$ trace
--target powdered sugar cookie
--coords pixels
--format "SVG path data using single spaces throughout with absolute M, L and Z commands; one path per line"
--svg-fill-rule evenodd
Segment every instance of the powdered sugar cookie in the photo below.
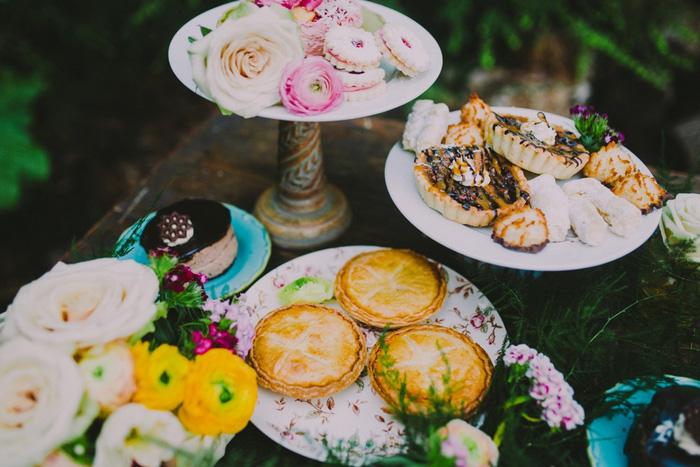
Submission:
M 371 32 L 362 29 L 350 26 L 337 26 L 330 29 L 326 35 L 324 49 L 324 57 L 337 68 L 349 71 L 364 71 L 378 67 L 381 61 L 382 55 L 377 45 Z
M 356 102 L 372 99 L 381 96 L 386 90 L 386 82 L 384 81 L 385 71 L 381 68 L 375 68 L 362 72 L 338 70 L 343 80 L 343 89 L 345 101 Z
M 382 51 L 383 56 L 394 66 L 400 71 L 410 77 L 414 77 L 427 70 L 429 63 L 429 58 L 421 41 L 414 33 L 404 26 L 393 23 L 386 23 L 376 32 L 375 36 L 379 47 Z

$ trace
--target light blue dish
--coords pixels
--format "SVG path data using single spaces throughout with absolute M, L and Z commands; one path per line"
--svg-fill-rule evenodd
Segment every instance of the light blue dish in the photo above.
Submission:
M 231 267 L 223 274 L 206 282 L 204 286 L 206 292 L 210 298 L 216 299 L 229 297 L 244 290 L 256 279 L 262 274 L 270 258 L 271 252 L 271 243 L 269 235 L 265 228 L 257 219 L 247 212 L 232 205 L 222 203 L 231 212 L 231 223 L 238 241 L 238 253 Z M 121 235 L 119 242 L 132 235 L 136 235 L 136 240 L 132 249 L 118 258 L 122 259 L 132 259 L 143 264 L 149 264 L 146 252 L 143 247 L 139 244 L 138 239 L 149 220 L 154 217 L 155 213 L 149 213 L 143 222 L 134 224 Z
M 628 459 L 624 452 L 624 445 L 635 418 L 636 414 L 628 411 L 614 411 L 613 416 L 605 415 L 594 420 L 587 428 L 588 450 L 588 456 L 593 467 L 629 467 Z M 610 395 L 620 392 L 634 391 L 627 397 L 626 402 L 631 405 L 649 404 L 656 390 L 674 384 L 667 381 L 660 380 L 654 389 L 639 389 L 635 390 L 636 386 L 633 380 L 620 383 L 605 392 Z M 673 379 L 676 384 L 700 387 L 700 381 L 678 376 L 666 376 Z

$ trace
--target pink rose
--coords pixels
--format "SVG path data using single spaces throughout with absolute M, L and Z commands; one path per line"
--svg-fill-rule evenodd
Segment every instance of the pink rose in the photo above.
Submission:
M 342 78 L 329 62 L 319 56 L 311 56 L 301 60 L 289 62 L 284 69 L 279 89 L 282 104 L 290 112 L 302 115 L 314 115 L 332 110 L 339 106 L 344 100 Z

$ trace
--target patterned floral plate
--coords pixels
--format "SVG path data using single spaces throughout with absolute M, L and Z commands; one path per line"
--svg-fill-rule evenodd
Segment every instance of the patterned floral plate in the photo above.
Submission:
M 251 422 L 270 438 L 286 448 L 309 458 L 324 461 L 329 457 L 328 447 L 345 463 L 357 465 L 401 452 L 403 444 L 403 426 L 385 411 L 385 402 L 372 390 L 368 376 L 363 376 L 354 384 L 333 396 L 305 401 L 260 388 L 259 397 Z M 467 334 L 485 349 L 494 363 L 507 335 L 502 320 L 487 298 L 468 280 L 450 268 L 441 266 L 448 278 L 447 297 L 441 310 L 426 321 L 447 326 Z M 277 296 L 280 289 L 290 282 L 305 276 L 333 278 L 346 261 L 362 252 L 379 249 L 372 246 L 349 246 L 318 251 L 292 260 L 263 276 L 246 292 L 247 302 L 254 310 L 253 320 L 256 322 L 269 312 L 281 306 Z M 367 340 L 368 352 L 376 342 L 380 332 L 372 328 L 361 326 Z M 324 304 L 340 309 L 336 300 L 330 300 Z

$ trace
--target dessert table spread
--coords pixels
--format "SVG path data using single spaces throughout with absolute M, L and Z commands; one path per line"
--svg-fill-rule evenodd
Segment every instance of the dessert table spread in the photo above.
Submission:
M 98 252 L 115 244 L 122 233 L 144 216 L 160 207 L 188 197 L 201 197 L 223 202 L 245 215 L 253 212 L 256 201 L 262 192 L 276 179 L 278 121 L 258 118 L 249 119 L 218 115 L 213 115 L 184 137 L 176 150 L 155 167 L 135 191 L 116 204 L 61 260 L 74 263 L 77 258 L 91 258 Z M 397 208 L 388 191 L 385 179 L 387 156 L 402 134 L 404 121 L 379 116 L 323 123 L 322 149 L 326 157 L 326 172 L 329 180 L 346 194 L 352 215 L 350 226 L 341 236 L 320 247 L 307 250 L 282 248 L 276 245 L 267 245 L 270 251 L 259 253 L 264 264 L 256 274 L 263 275 L 294 259 L 324 248 L 363 245 L 411 249 L 463 274 L 478 286 L 478 277 L 470 276 L 482 266 L 517 274 L 516 270 L 487 265 L 467 258 L 431 239 L 411 224 Z M 260 465 L 270 461 L 276 465 L 314 465 L 319 462 L 286 449 L 263 434 L 252 422 L 228 444 L 227 454 L 218 465 Z M 519 279 L 535 281 L 540 273 L 520 270 Z M 689 366 L 687 376 L 698 378 L 697 357 L 691 357 L 690 362 L 697 366 Z M 700 192 L 700 176 L 693 179 L 692 192 Z M 246 280 L 234 292 L 244 292 L 253 280 Z M 575 272 L 546 272 L 541 274 L 567 274 L 575 279 Z M 580 454 L 574 458 L 586 459 L 584 440 Z

